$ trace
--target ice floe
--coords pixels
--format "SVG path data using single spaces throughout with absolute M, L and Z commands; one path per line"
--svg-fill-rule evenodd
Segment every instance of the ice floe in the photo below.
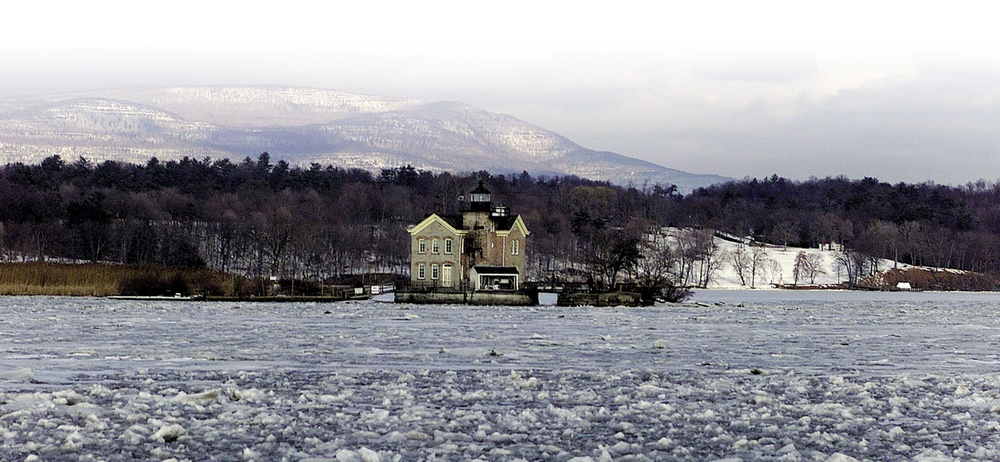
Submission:
M 781 299 L 772 294 L 737 307 L 727 302 L 616 309 L 408 307 L 415 315 L 400 323 L 398 307 L 384 304 L 243 306 L 239 317 L 221 317 L 229 308 L 202 304 L 135 306 L 97 300 L 7 299 L 4 328 L 24 333 L 0 342 L 0 459 L 22 461 L 101 460 L 252 461 L 551 460 L 562 461 L 735 460 L 826 461 L 879 460 L 1000 460 L 1000 357 L 995 345 L 1000 322 L 990 316 L 996 301 L 976 296 L 903 295 L 905 314 L 891 300 L 850 295 L 840 300 Z M 118 325 L 114 334 L 95 335 L 91 325 Z

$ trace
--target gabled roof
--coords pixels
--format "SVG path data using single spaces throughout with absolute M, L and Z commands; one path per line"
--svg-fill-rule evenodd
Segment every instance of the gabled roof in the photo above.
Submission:
M 509 216 L 491 217 L 493 221 L 498 235 L 506 235 L 516 227 L 520 229 L 523 235 L 526 236 L 530 234 L 522 218 L 518 215 L 507 215 Z
M 438 215 L 440 218 L 450 224 L 454 229 L 459 230 L 463 230 L 463 217 L 460 215 Z
M 414 235 L 422 231 L 434 223 L 439 223 L 446 227 L 450 231 L 457 235 L 463 235 L 467 233 L 467 231 L 462 229 L 462 222 L 461 217 L 457 217 L 457 223 L 455 216 L 443 216 L 432 213 L 426 218 L 418 224 L 407 230 L 410 235 Z
M 433 213 L 422 221 L 408 230 L 411 235 L 418 233 L 433 223 L 441 223 L 454 233 L 460 235 L 467 234 L 468 230 L 464 230 L 463 217 L 459 215 L 440 215 Z M 494 227 L 498 235 L 507 235 L 515 228 L 519 228 L 525 237 L 530 234 L 522 218 L 518 215 L 507 215 L 505 216 L 490 216 L 490 220 L 494 223 Z

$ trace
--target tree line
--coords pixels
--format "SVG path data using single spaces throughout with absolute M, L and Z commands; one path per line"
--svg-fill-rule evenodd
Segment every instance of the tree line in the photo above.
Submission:
M 629 280 L 705 287 L 724 262 L 712 241 L 717 232 L 758 241 L 806 247 L 838 246 L 860 275 L 877 271 L 879 258 L 995 274 L 1000 270 L 1000 186 L 980 181 L 955 188 L 931 183 L 890 185 L 870 178 L 852 180 L 842 177 L 797 182 L 780 178 L 746 179 L 679 194 L 674 186 L 648 185 L 620 186 L 568 176 L 533 176 L 529 174 L 434 173 L 405 166 L 375 172 L 325 165 L 293 166 L 264 154 L 240 161 L 186 158 L 137 164 L 114 161 L 93 163 L 82 157 L 70 163 L 55 155 L 35 165 L 11 163 L 0 170 L 0 251 L 6 261 L 58 260 L 205 267 L 253 278 L 275 277 L 319 281 L 362 273 L 407 274 L 409 250 L 405 229 L 439 207 L 446 213 L 459 213 L 466 194 L 483 180 L 497 202 L 522 215 L 532 233 L 529 242 L 529 279 L 578 278 L 608 287 Z M 753 254 L 739 256 L 752 264 Z
M 961 186 L 946 186 L 929 182 L 917 184 L 879 182 L 873 178 L 854 180 L 841 177 L 795 182 L 773 176 L 764 180 L 748 179 L 699 189 L 684 198 L 685 207 L 702 226 L 724 229 L 731 233 L 773 243 L 809 247 L 831 246 L 844 250 L 844 267 L 859 277 L 886 269 L 878 266 L 881 258 L 910 264 L 961 269 L 988 274 L 1000 273 L 1000 185 L 981 180 Z

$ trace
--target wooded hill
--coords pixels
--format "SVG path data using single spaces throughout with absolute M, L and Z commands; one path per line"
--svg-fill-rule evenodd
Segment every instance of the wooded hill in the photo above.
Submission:
M 532 233 L 529 242 L 529 279 L 540 279 L 585 266 L 595 253 L 594 243 L 609 229 L 635 237 L 668 226 L 714 230 L 773 243 L 812 247 L 835 241 L 863 258 L 884 257 L 915 264 L 964 269 L 990 274 L 1000 274 L 1000 186 L 982 181 L 959 187 L 931 184 L 886 184 L 870 178 L 852 180 L 841 177 L 796 182 L 780 178 L 750 179 L 699 189 L 684 197 L 671 187 L 640 185 L 626 188 L 573 177 L 534 177 L 526 173 L 511 175 L 430 173 L 407 167 L 383 170 L 380 174 L 316 164 L 303 168 L 271 160 L 267 153 L 236 163 L 228 160 L 196 159 L 162 162 L 154 158 L 143 165 L 108 161 L 94 164 L 82 158 L 70 163 L 55 155 L 36 165 L 8 164 L 0 172 L 0 250 L 7 261 L 59 260 L 205 267 L 253 278 L 274 276 L 316 281 L 363 273 L 406 273 L 409 247 L 405 228 L 420 221 L 439 204 L 446 213 L 459 212 L 462 197 L 483 180 L 497 202 L 522 215 Z

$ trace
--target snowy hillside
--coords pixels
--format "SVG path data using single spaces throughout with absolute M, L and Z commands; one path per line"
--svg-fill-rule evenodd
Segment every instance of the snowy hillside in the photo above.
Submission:
M 820 262 L 820 271 L 814 281 L 810 281 L 808 277 L 800 277 L 798 285 L 834 285 L 846 282 L 847 276 L 837 263 L 836 258 L 840 252 L 836 250 L 823 250 L 816 248 L 802 248 L 767 245 L 764 247 L 766 262 L 762 266 L 763 274 L 758 273 L 755 286 L 756 289 L 772 289 L 774 284 L 792 285 L 794 281 L 793 271 L 797 255 L 802 252 Z M 747 249 L 745 245 L 716 237 L 715 242 L 727 257 L 709 287 L 713 289 L 749 289 L 742 282 L 729 256 L 740 248 Z M 887 260 L 881 260 L 879 270 L 885 270 L 897 267 L 901 269 L 911 268 L 912 266 Z
M 347 92 L 298 87 L 264 86 L 234 87 L 221 86 L 217 87 L 173 87 L 126 88 L 93 92 L 94 95 L 136 102 L 170 111 L 186 119 L 203 121 L 222 127 L 246 127 L 250 128 L 292 126 L 300 126 L 324 123 L 361 114 L 380 113 L 408 109 L 424 104 L 421 100 L 362 95 Z
M 238 161 L 267 151 L 273 158 L 304 166 L 314 163 L 375 171 L 407 164 L 428 171 L 515 173 L 526 171 L 534 175 L 571 175 L 625 185 L 676 184 L 681 192 L 729 180 L 725 177 L 686 173 L 611 152 L 587 149 L 558 134 L 508 115 L 494 113 L 461 103 L 360 95 L 346 92 L 298 87 L 239 87 L 124 88 L 74 94 L 0 100 L 0 163 L 36 163 L 55 154 L 70 160 L 82 156 L 92 161 L 115 160 L 145 164 L 152 156 L 164 160 L 192 157 L 229 158 Z

